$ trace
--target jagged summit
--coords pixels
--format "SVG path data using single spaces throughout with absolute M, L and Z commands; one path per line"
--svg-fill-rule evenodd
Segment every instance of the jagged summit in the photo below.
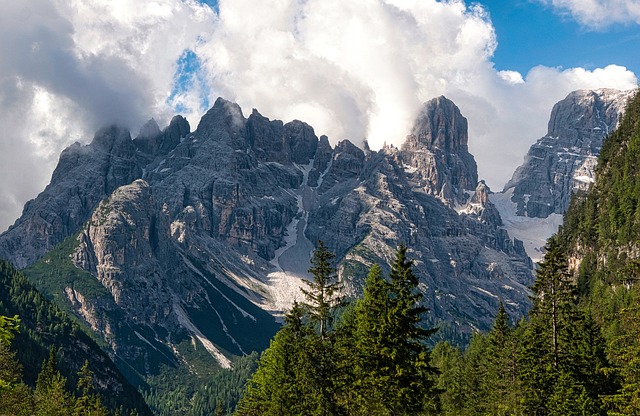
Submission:
M 155 119 L 151 118 L 148 122 L 144 124 L 139 133 L 136 139 L 147 139 L 155 137 L 160 135 L 161 131 Z
M 450 100 L 444 96 L 440 96 L 429 101 L 424 104 L 411 130 L 411 133 L 404 145 L 403 148 L 415 148 L 423 145 L 430 149 L 438 148 L 448 153 L 455 153 L 468 152 L 468 124 L 467 120 L 461 113 L 458 107 Z
M 512 179 L 505 185 L 505 191 L 513 188 L 512 201 L 517 204 L 517 215 L 532 217 L 545 218 L 554 213 L 562 215 L 566 211 L 572 193 L 577 190 L 585 190 L 594 180 L 594 170 L 604 138 L 617 126 L 618 119 L 631 92 L 607 89 L 580 90 L 570 93 L 566 98 L 554 105 L 549 122 L 547 135 L 538 140 L 530 149 L 525 157 L 525 161 L 515 172 Z
M 567 209 L 572 193 L 589 188 L 594 181 L 596 164 L 605 137 L 616 128 L 625 105 L 633 91 L 620 91 L 612 89 L 600 89 L 596 90 L 577 90 L 553 106 L 548 125 L 548 133 L 531 146 L 522 165 L 517 168 L 512 178 L 501 193 L 491 195 L 491 199 L 497 206 L 507 229 L 511 236 L 522 240 L 530 257 L 536 261 L 542 258 L 542 250 L 547 238 L 557 231 L 563 220 L 563 215 Z
M 599 89 L 595 90 L 579 90 L 572 92 L 563 100 L 554 106 L 549 120 L 547 137 L 562 137 L 578 142 L 582 140 L 596 138 L 592 143 L 596 151 L 601 145 L 601 131 L 605 136 L 615 129 L 619 117 L 629 96 L 629 91 L 622 91 L 614 89 Z
M 478 182 L 477 167 L 475 160 L 468 150 L 468 125 L 467 120 L 453 102 L 442 95 L 425 103 L 410 133 L 402 147 L 402 158 L 406 164 L 415 168 L 420 177 L 416 178 L 428 193 L 438 196 L 448 203 L 453 205 L 466 203 L 466 193 L 474 191 Z

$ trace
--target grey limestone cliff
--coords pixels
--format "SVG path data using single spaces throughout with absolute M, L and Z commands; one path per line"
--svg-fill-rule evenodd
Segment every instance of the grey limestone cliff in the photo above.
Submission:
M 631 92 L 608 89 L 574 91 L 553 107 L 549 121 L 547 134 L 532 145 L 527 154 L 524 162 L 515 172 L 512 179 L 505 185 L 505 192 L 513 188 L 512 200 L 517 204 L 517 215 L 542 218 L 548 217 L 552 213 L 563 214 L 568 207 L 571 194 L 577 190 L 586 190 L 594 180 L 594 173 L 598 155 L 605 137 L 616 128 L 619 117 Z

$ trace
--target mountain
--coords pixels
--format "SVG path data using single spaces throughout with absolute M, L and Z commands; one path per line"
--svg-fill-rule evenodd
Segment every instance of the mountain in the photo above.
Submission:
M 568 208 L 571 197 L 574 192 L 587 190 L 594 181 L 594 174 L 598 157 L 605 138 L 617 128 L 619 118 L 632 92 L 608 89 L 580 90 L 570 93 L 566 98 L 554 105 L 550 117 L 547 134 L 531 146 L 522 165 L 517 168 L 512 178 L 505 186 L 502 192 L 491 197 L 493 201 L 499 209 L 510 235 L 524 241 L 529 255 L 535 260 L 541 259 L 541 249 L 547 238 L 551 236 L 562 222 L 562 216 Z
M 74 144 L 63 152 L 50 184 L 37 198 L 26 205 L 22 217 L 0 237 L 0 255 L 25 268 L 26 275 L 105 344 L 107 350 L 134 379 L 161 373 L 163 367 L 190 368 L 195 372 L 231 366 L 231 357 L 263 349 L 279 326 L 276 320 L 300 294 L 299 289 L 306 274 L 313 242 L 321 239 L 336 254 L 348 293 L 358 295 L 366 270 L 374 261 L 386 265 L 400 242 L 407 243 L 426 294 L 432 322 L 440 322 L 452 334 L 469 334 L 476 328 L 488 328 L 501 298 L 513 315 L 523 315 L 529 306 L 528 288 L 532 281 L 531 264 L 521 243 L 510 239 L 489 197 L 490 189 L 478 180 L 475 161 L 468 151 L 467 121 L 452 101 L 440 96 L 425 104 L 403 148 L 387 147 L 379 151 L 363 150 L 345 140 L 332 147 L 325 136 L 318 138 L 312 127 L 298 120 L 287 123 L 268 119 L 255 110 L 246 118 L 238 105 L 219 98 L 192 133 L 185 119 L 177 116 L 163 132 L 151 120 L 135 139 L 118 126 L 100 130 L 89 145 Z
M 25 382 L 34 387 L 44 361 L 48 358 L 50 346 L 55 346 L 60 357 L 60 371 L 70 381 L 70 385 L 77 385 L 78 372 L 86 361 L 94 375 L 95 385 L 103 403 L 112 408 L 122 407 L 127 412 L 134 409 L 141 415 L 151 415 L 150 410 L 137 390 L 128 382 L 105 352 L 58 308 L 42 296 L 27 280 L 24 276 L 5 261 L 0 261 L 0 314 L 4 316 L 18 315 L 20 319 L 20 329 L 11 345 L 23 369 Z

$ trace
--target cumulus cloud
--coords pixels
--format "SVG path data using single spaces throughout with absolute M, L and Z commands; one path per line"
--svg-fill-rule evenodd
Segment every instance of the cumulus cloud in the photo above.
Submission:
M 515 71 L 496 71 L 490 59 L 499 43 L 487 11 L 478 5 L 467 6 L 463 1 L 405 0 L 365 0 L 342 2 L 284 0 L 263 2 L 259 8 L 250 0 L 221 0 L 220 5 L 220 26 L 209 42 L 201 44 L 196 52 L 205 59 L 207 72 L 212 75 L 214 94 L 223 94 L 237 101 L 244 108 L 256 107 L 265 115 L 286 120 L 301 118 L 315 127 L 318 132 L 328 134 L 333 143 L 346 137 L 359 144 L 365 138 L 374 150 L 386 143 L 401 145 L 421 104 L 436 96 L 445 95 L 454 101 L 470 122 L 470 148 L 478 161 L 480 175 L 494 188 L 501 188 L 521 162 L 529 146 L 545 132 L 552 105 L 574 89 L 608 87 L 626 89 L 636 86 L 636 75 L 622 67 L 613 65 L 593 71 L 538 67 L 523 75 Z
M 528 74 L 495 70 L 491 60 L 498 43 L 488 12 L 480 6 L 459 0 L 358 0 L 339 2 L 320 0 L 220 0 L 218 16 L 210 7 L 194 0 L 157 0 L 150 2 L 102 0 L 33 0 L 6 4 L 0 17 L 0 117 L 6 135 L 0 141 L 0 230 L 15 219 L 23 203 L 45 187 L 61 149 L 75 140 L 87 142 L 99 126 L 115 122 L 137 129 L 151 115 L 162 122 L 178 109 L 195 126 L 206 105 L 218 96 L 237 101 L 246 111 L 256 107 L 266 116 L 283 120 L 300 119 L 311 123 L 318 134 L 328 134 L 334 143 L 347 137 L 358 144 L 367 139 L 373 149 L 386 143 L 401 145 L 422 103 L 443 94 L 454 100 L 470 122 L 470 148 L 477 158 L 481 176 L 496 188 L 506 182 L 532 142 L 544 134 L 551 106 L 574 89 L 604 87 L 630 88 L 636 85 L 636 75 L 616 65 L 594 70 L 535 67 Z
M 601 29 L 618 24 L 629 24 L 631 23 L 640 24 L 640 3 L 636 0 L 537 0 L 541 3 L 552 7 L 561 13 L 568 14 L 577 20 L 580 24 L 593 29 Z
M 210 8 L 191 1 L 157 0 L 153 2 L 134 2 L 99 0 L 31 0 L 5 3 L 0 18 L 0 119 L 4 134 L 0 142 L 0 171 L 3 179 L 0 183 L 0 230 L 4 229 L 16 218 L 25 202 L 44 188 L 54 167 L 59 153 L 64 147 L 77 140 L 87 142 L 95 130 L 105 124 L 112 123 L 136 127 L 154 114 L 161 119 L 170 115 L 165 104 L 172 85 L 177 59 L 184 51 L 197 43 L 200 35 L 211 30 L 217 20 Z M 192 113 L 201 113 L 203 109 L 190 107 Z

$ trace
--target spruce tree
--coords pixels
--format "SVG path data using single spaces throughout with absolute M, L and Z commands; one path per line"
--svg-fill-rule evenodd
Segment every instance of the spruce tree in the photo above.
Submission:
M 312 414 L 317 405 L 317 398 L 312 395 L 314 388 L 311 378 L 310 362 L 308 358 L 308 337 L 312 331 L 303 323 L 304 309 L 296 302 L 285 318 L 285 326 L 276 334 L 269 347 L 261 356 L 258 369 L 248 382 L 246 390 L 238 405 L 237 414 L 243 416 L 284 416 L 289 415 Z
M 413 262 L 407 258 L 407 247 L 401 244 L 398 248 L 395 259 L 391 266 L 390 279 L 391 291 L 388 314 L 389 332 L 387 336 L 392 345 L 387 355 L 392 371 L 392 376 L 390 380 L 390 389 L 389 404 L 396 414 L 404 414 L 411 415 L 419 413 L 434 397 L 434 375 L 438 372 L 430 363 L 430 352 L 426 345 L 426 340 L 438 329 L 426 329 L 421 326 L 422 316 L 429 310 L 420 304 L 424 295 L 418 289 L 419 282 L 412 269 Z
M 89 368 L 89 362 L 86 360 L 78 374 L 78 381 L 76 391 L 80 396 L 75 401 L 74 412 L 74 416 L 106 416 L 108 412 L 101 402 L 98 396 L 94 395 L 93 380 L 93 373 Z
M 577 406 L 589 414 L 602 414 L 600 396 L 610 391 L 613 387 L 612 379 L 604 376 L 603 371 L 608 365 L 604 352 L 604 342 L 600 334 L 600 330 L 595 322 L 579 310 L 576 300 L 574 283 L 571 278 L 565 253 L 558 237 L 551 237 L 546 246 L 547 251 L 538 271 L 534 288 L 533 308 L 530 313 L 530 322 L 524 335 L 521 359 L 521 377 L 526 412 L 533 415 L 562 414 Z
M 356 325 L 354 334 L 355 338 L 354 352 L 355 356 L 355 383 L 354 388 L 359 408 L 371 414 L 390 414 L 391 409 L 385 405 L 389 381 L 392 375 L 391 360 L 387 355 L 391 350 L 392 346 L 387 336 L 390 331 L 388 317 L 390 304 L 391 286 L 383 277 L 381 268 L 375 263 L 371 268 L 365 282 L 363 297 L 355 306 L 355 315 Z
M 38 416 L 68 416 L 71 412 L 73 408 L 73 397 L 65 390 L 66 379 L 61 375 L 57 369 L 57 360 L 56 349 L 52 346 L 50 350 L 49 358 L 44 363 L 37 380 L 35 394 L 35 414 Z
M 425 342 L 436 331 L 424 329 L 421 325 L 422 315 L 428 310 L 419 304 L 423 296 L 418 289 L 419 282 L 412 269 L 412 262 L 406 256 L 407 250 L 404 245 L 400 245 L 397 251 L 395 260 L 391 266 L 390 281 L 382 277 L 380 268 L 373 265 L 366 282 L 364 297 L 356 306 L 356 350 L 359 355 L 359 366 L 358 371 L 361 395 L 376 414 L 412 415 L 421 413 L 435 402 L 434 376 L 437 370 L 430 364 L 430 352 Z
M 518 376 L 517 353 L 517 343 L 514 332 L 509 323 L 509 317 L 501 300 L 492 329 L 487 336 L 486 355 L 486 380 L 484 381 L 488 413 L 501 415 L 512 414 L 519 414 L 519 393 L 520 389 Z
M 338 292 L 341 286 L 338 280 L 336 270 L 333 264 L 335 255 L 328 250 L 322 241 L 318 241 L 317 246 L 314 250 L 309 271 L 313 276 L 313 281 L 303 281 L 309 288 L 301 290 L 306 295 L 308 309 L 311 316 L 319 325 L 319 330 L 320 336 L 324 339 L 332 323 L 332 316 L 333 308 L 338 305 L 340 300 Z

